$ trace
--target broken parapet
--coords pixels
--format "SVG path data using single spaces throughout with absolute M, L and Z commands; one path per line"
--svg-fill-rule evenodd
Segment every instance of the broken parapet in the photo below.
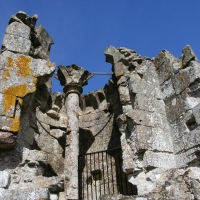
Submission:
M 23 99 L 27 94 L 35 92 L 38 85 L 39 78 L 45 75 L 50 75 L 55 69 L 55 64 L 49 61 L 49 51 L 43 49 L 50 49 L 50 46 L 53 42 L 46 32 L 44 39 L 42 37 L 46 31 L 40 26 L 36 28 L 34 28 L 37 18 L 37 16 L 29 17 L 26 13 L 20 12 L 11 17 L 11 18 L 4 37 L 2 47 L 2 51 L 0 55 L 0 78 L 1 82 L 0 91 L 0 138 L 5 138 L 4 139 L 4 144 L 1 139 L 0 148 L 6 148 L 6 143 L 8 144 L 7 147 L 10 148 L 14 146 L 15 142 L 14 143 L 15 138 L 11 136 L 12 133 L 17 134 L 20 128 L 20 117 L 21 107 L 23 103 Z
M 199 199 L 200 195 L 200 181 L 199 176 L 200 170 L 199 166 L 200 130 L 199 122 L 200 104 L 199 80 L 200 76 L 200 66 L 194 53 L 190 46 L 186 46 L 183 50 L 183 55 L 178 59 L 165 50 L 160 53 L 155 59 L 146 58 L 141 56 L 134 51 L 126 48 L 119 48 L 109 47 L 105 52 L 106 60 L 112 64 L 121 103 L 122 111 L 118 118 L 118 124 L 121 135 L 121 140 L 123 163 L 123 170 L 129 175 L 129 182 L 136 186 L 138 195 L 144 195 L 145 198 L 162 199 Z M 193 185 L 191 189 L 189 185 Z

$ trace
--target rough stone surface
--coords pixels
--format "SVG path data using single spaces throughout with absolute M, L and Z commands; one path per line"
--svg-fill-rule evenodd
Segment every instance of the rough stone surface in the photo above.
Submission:
M 174 199 L 193 200 L 200 199 L 200 69 L 200 65 L 195 54 L 189 45 L 183 48 L 181 58 L 175 58 L 168 50 L 163 50 L 154 58 L 143 57 L 133 50 L 123 47 L 117 48 L 110 46 L 105 51 L 106 61 L 112 64 L 113 73 L 105 87 L 81 96 L 82 88 L 92 75 L 86 70 L 73 64 L 67 67 L 59 66 L 58 72 L 55 76 L 64 87 L 64 93 L 59 92 L 51 93 L 51 78 L 55 69 L 55 64 L 50 62 L 50 47 L 53 41 L 45 29 L 41 26 L 35 27 L 37 15 L 31 17 L 21 11 L 11 17 L 5 35 L 0 56 L 0 200 L 15 199 L 50 199 L 54 200 L 75 199 L 90 199 L 96 195 L 100 200 L 122 199 L 147 200 Z M 78 185 L 78 177 L 81 179 Z
M 7 132 L 0 132 L 0 149 L 11 149 L 15 147 L 17 138 L 14 134 Z
M 10 174 L 6 171 L 0 171 L 0 188 L 8 188 L 10 183 Z

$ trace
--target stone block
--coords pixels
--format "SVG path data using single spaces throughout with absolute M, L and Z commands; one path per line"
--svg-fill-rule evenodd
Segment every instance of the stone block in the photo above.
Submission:
M 59 138 L 63 137 L 66 133 L 67 132 L 60 129 L 50 129 L 50 135 L 51 135 L 56 138 L 58 139 Z
M 175 93 L 175 91 L 173 87 L 171 79 L 169 79 L 163 83 L 160 87 L 161 87 L 161 91 L 163 95 L 163 99 L 165 99 L 169 97 L 174 95 Z
M 199 135 L 200 131 L 200 126 L 197 127 L 197 128 L 193 130 L 188 133 L 183 135 L 182 140 L 184 144 L 185 148 L 184 148 L 185 150 L 188 149 L 192 148 L 198 145 L 200 145 L 200 139 Z
M 165 124 L 162 125 L 164 126 L 152 128 L 152 149 L 156 151 L 167 152 L 173 152 L 173 142 L 171 136 L 170 130 L 168 125 L 167 123 Z
M 18 116 L 14 117 L 16 118 L 11 118 L 4 116 L 0 116 L 0 130 L 6 131 L 17 132 L 19 131 L 20 121 L 20 117 Z
M 32 75 L 37 77 L 38 76 L 42 76 L 47 74 L 51 74 L 55 70 L 56 66 L 55 64 L 49 61 L 47 61 L 43 59 L 33 59 L 31 63 L 30 64 L 30 68 L 32 71 Z
M 196 123 L 199 125 L 200 125 L 200 103 L 198 104 L 194 107 L 192 111 L 195 118 Z
M 17 105 L 17 98 L 16 96 L 4 94 L 0 93 L 0 115 L 3 115 L 9 117 L 14 117 L 16 113 Z M 19 110 L 19 107 L 18 108 Z
M 159 80 L 160 84 L 162 84 L 168 79 L 174 73 L 172 72 L 178 70 L 177 61 L 174 56 L 169 53 L 168 51 L 164 50 L 155 58 L 155 59 L 154 63 L 157 70 Z
M 11 149 L 15 147 L 17 138 L 14 134 L 7 132 L 1 132 L 0 130 L 0 149 Z
M 119 78 L 120 76 L 124 76 L 129 73 L 128 69 L 129 68 L 122 63 L 123 62 L 119 62 L 115 64 L 114 67 L 114 72 L 116 77 Z
M 6 171 L 0 171 L 0 188 L 5 188 L 5 189 L 9 187 L 10 183 L 10 174 Z
M 144 159 L 143 157 L 144 162 L 144 166 L 147 167 L 153 167 L 164 168 L 168 169 L 176 167 L 176 163 L 174 154 L 170 153 L 159 152 L 147 151 L 146 151 L 144 155 Z
M 48 124 L 53 127 L 64 128 L 68 127 L 67 126 L 67 121 L 68 121 L 66 116 L 60 116 L 60 118 L 58 119 L 52 118 L 47 115 L 48 114 L 42 113 L 38 108 L 36 111 L 36 115 L 39 121 L 45 124 Z
M 21 37 L 17 37 L 19 36 L 9 34 L 5 34 L 2 45 L 3 46 L 8 50 L 14 52 L 20 53 L 28 55 L 30 51 L 31 43 L 32 42 L 28 39 Z
M 9 199 L 13 199 L 28 200 L 26 199 L 34 200 L 38 200 L 40 199 L 45 200 L 49 200 L 50 196 L 50 194 L 47 188 L 33 188 L 35 189 L 29 188 L 19 188 L 21 189 L 13 190 L 9 190 L 5 192 L 2 196 L 4 198 L 1 198 L 7 200 L 7 199 L 11 200 Z
M 129 107 L 124 107 L 123 109 L 125 114 L 132 119 L 133 119 L 133 123 L 135 123 L 141 125 L 152 127 L 161 127 L 167 123 L 167 121 L 166 116 L 159 113 L 152 112 L 141 110 L 130 110 Z
M 180 72 L 176 74 L 172 77 L 172 81 L 177 95 L 178 94 L 180 93 L 192 83 L 194 83 L 194 81 L 200 78 L 200 65 L 199 63 L 195 61 L 191 61 L 189 66 L 186 68 L 179 71 Z
M 141 77 L 137 74 L 131 74 L 129 79 L 128 81 L 128 85 L 130 92 L 134 94 L 138 93 L 142 93 L 140 86 L 141 82 Z
M 183 48 L 182 53 L 183 53 L 182 60 L 182 67 L 184 67 L 192 60 L 198 61 L 196 60 L 198 60 L 195 54 L 190 45 L 186 45 L 186 46 L 187 47 Z
M 150 149 L 152 149 L 153 138 L 152 133 L 152 127 L 149 127 L 141 125 L 136 125 L 135 128 L 135 132 L 136 136 L 135 137 L 137 138 L 138 142 L 138 147 L 141 148 L 137 150 L 141 150 L 140 149 L 142 150 L 147 149 L 145 150 Z
M 179 123 L 181 119 L 180 117 L 185 115 L 185 112 L 183 100 L 181 96 L 179 95 L 174 95 L 176 96 L 172 96 L 165 101 L 166 105 L 165 107 L 166 111 L 167 119 L 170 124 L 174 124 L 174 123 L 178 124 Z
M 134 105 L 134 109 L 144 110 L 146 111 L 155 112 L 163 114 L 165 114 L 165 106 L 164 101 L 159 99 L 159 100 L 154 96 L 150 94 L 148 94 L 144 95 L 139 93 L 140 94 L 136 94 L 135 99 Z
M 22 23 L 16 22 L 16 21 L 8 25 L 8 27 L 6 29 L 6 34 L 8 34 L 13 35 L 17 37 L 21 37 L 28 40 L 30 39 L 30 27 L 29 27 L 26 25 Z
M 108 62 L 112 64 L 116 63 L 122 59 L 123 57 L 124 59 L 124 55 L 119 52 L 119 50 L 111 46 L 109 46 L 104 52 L 104 53 L 106 57 L 106 62 Z
M 137 185 L 138 193 L 138 195 L 144 195 L 149 193 L 153 191 L 156 187 L 156 183 L 154 183 L 150 180 L 149 179 L 148 175 L 147 175 L 143 172 L 139 173 L 136 177 L 134 174 L 129 174 L 128 177 L 129 182 L 135 185 Z
M 123 105 L 129 103 L 130 103 L 130 96 L 129 91 L 127 87 L 127 86 L 120 85 L 118 89 L 119 93 L 119 97 L 122 104 Z
M 35 55 L 43 59 L 49 60 L 50 50 L 50 46 L 54 43 L 52 39 L 48 33 L 42 26 L 43 25 L 40 25 L 35 28 L 35 29 L 37 40 L 38 40 L 40 44 L 41 45 L 36 48 L 35 49 L 34 55 Z
M 64 161 L 63 154 L 64 149 L 61 146 L 56 138 L 51 136 L 50 133 L 50 126 L 41 122 L 39 123 L 37 123 L 39 134 L 37 133 L 34 134 L 34 137 L 37 144 L 39 148 L 43 151 L 48 153 L 48 162 L 57 174 L 62 174 L 63 172 Z
M 43 151 L 34 150 L 30 150 L 26 148 L 23 148 L 23 153 L 22 157 L 23 161 L 21 162 L 32 161 L 39 161 L 45 163 L 47 163 L 48 159 L 48 153 L 47 153 Z

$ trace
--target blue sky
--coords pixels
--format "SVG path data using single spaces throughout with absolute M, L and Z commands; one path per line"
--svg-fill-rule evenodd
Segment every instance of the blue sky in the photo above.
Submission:
M 0 40 L 2 41 L 9 18 L 13 14 L 21 10 L 25 11 L 29 15 L 38 14 L 39 18 L 37 24 L 42 24 L 52 37 L 55 43 L 51 49 L 51 60 L 58 65 L 65 65 L 76 64 L 83 67 L 91 72 L 111 72 L 111 65 L 105 62 L 104 50 L 110 45 L 117 47 L 126 47 L 135 50 L 143 56 L 154 57 L 163 49 L 167 49 L 178 58 L 181 54 L 181 51 L 185 45 L 190 44 L 198 57 L 200 58 L 200 0 L 194 0 L 191 1 L 187 0 L 0 0 Z M 110 76 L 95 76 L 89 80 L 89 85 L 84 87 L 84 93 L 101 88 L 105 85 Z M 53 80 L 53 91 L 62 91 L 62 88 L 57 81 Z

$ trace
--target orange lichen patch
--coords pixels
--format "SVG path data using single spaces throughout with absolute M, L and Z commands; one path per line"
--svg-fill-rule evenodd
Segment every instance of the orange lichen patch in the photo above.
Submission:
M 8 65 L 9 68 L 13 68 L 14 66 L 14 62 L 12 58 L 11 57 L 7 57 L 7 61 Z
M 21 76 L 25 78 L 33 73 L 33 72 L 30 68 L 30 64 L 32 59 L 28 57 L 24 56 L 19 56 L 18 59 L 14 60 L 10 57 L 7 58 L 8 66 L 9 68 L 18 69 L 17 74 L 19 76 Z
M 10 72 L 7 70 L 5 70 L 3 80 L 5 81 L 9 79 L 10 77 Z
M 178 78 L 178 80 L 183 81 L 185 80 L 185 74 L 181 74 Z
M 16 62 L 17 66 L 19 69 L 17 73 L 18 76 L 23 76 L 25 78 L 33 73 L 33 72 L 30 68 L 31 58 L 24 56 L 20 56 L 17 60 Z
M 123 75 L 123 71 L 117 71 L 116 74 L 117 78 L 118 77 Z
M 6 114 L 11 108 L 15 106 L 16 98 L 15 96 L 9 95 L 4 95 L 4 102 L 3 109 L 4 107 L 3 114 Z
M 45 62 L 46 66 L 50 68 L 50 67 L 54 67 L 55 64 L 52 62 L 46 62 L 46 64 Z
M 20 116 L 16 116 L 16 117 L 11 120 L 13 120 L 11 126 L 10 127 L 10 131 L 14 132 L 18 132 L 20 127 Z
M 38 79 L 35 77 L 33 77 L 33 82 L 35 86 L 36 86 Z M 36 88 L 35 87 L 35 89 L 36 89 Z
M 23 99 L 21 98 L 17 98 L 18 101 L 21 106 L 23 102 Z
M 12 95 L 15 96 L 24 97 L 27 93 L 32 92 L 34 92 L 36 88 L 34 87 L 33 91 L 29 90 L 26 84 L 20 84 L 22 85 L 12 86 L 11 86 L 3 91 L 4 94 Z

